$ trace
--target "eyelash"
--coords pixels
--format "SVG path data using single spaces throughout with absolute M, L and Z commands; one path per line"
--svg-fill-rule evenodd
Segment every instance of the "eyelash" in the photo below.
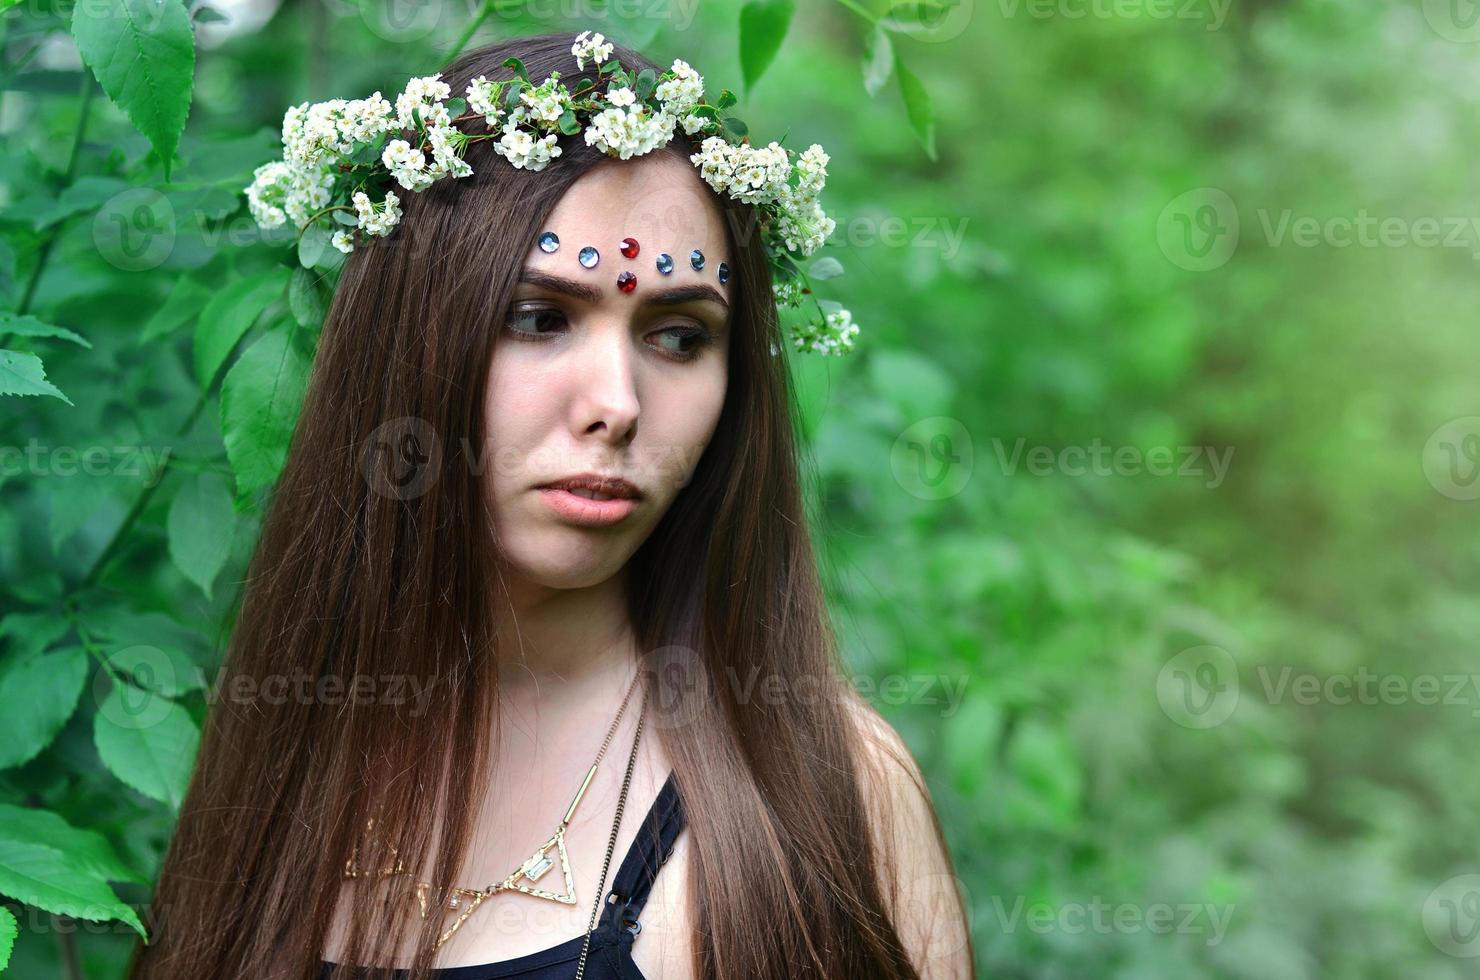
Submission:
M 688 329 L 681 337 L 695 342 L 691 350 L 682 353 L 670 350 L 660 349 L 660 355 L 680 363 L 696 360 L 714 341 L 714 336 L 707 327 L 696 323 L 692 328 L 674 327 L 663 328 L 660 333 Z M 542 343 L 552 335 L 515 329 L 512 324 L 525 317 L 549 314 L 562 320 L 566 319 L 562 311 L 548 307 L 531 307 L 513 309 L 505 322 L 505 333 L 521 341 Z

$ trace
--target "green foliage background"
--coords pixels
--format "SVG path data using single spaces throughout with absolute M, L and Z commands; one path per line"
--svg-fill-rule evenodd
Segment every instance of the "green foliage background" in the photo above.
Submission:
M 275 157 L 282 112 L 290 103 L 398 90 L 408 76 L 435 72 L 461 39 L 589 27 L 735 89 L 753 133 L 824 145 L 834 160 L 825 199 L 846 276 L 820 285 L 863 325 L 859 353 L 845 360 L 793 357 L 806 414 L 813 514 L 850 666 L 923 763 L 967 898 L 982 977 L 1457 978 L 1473 975 L 1480 901 L 1473 850 L 1480 797 L 1467 765 L 1480 697 L 1470 682 L 1480 608 L 1475 527 L 1480 425 L 1475 373 L 1480 223 L 1473 193 L 1479 48 L 1455 6 L 1294 0 L 1007 0 L 721 3 L 380 6 L 368 0 L 295 5 L 223 35 L 230 11 L 130 0 L 71 6 L 0 0 L 0 471 L 0 959 L 16 977 L 119 976 L 169 837 L 264 496 L 280 465 L 326 296 L 288 248 L 262 242 L 239 194 L 255 166 Z M 1081 454 L 1100 445 L 1126 462 L 1083 473 Z M 1158 446 L 1172 455 L 1173 473 L 1146 472 Z M 139 56 L 160 70 L 140 85 Z

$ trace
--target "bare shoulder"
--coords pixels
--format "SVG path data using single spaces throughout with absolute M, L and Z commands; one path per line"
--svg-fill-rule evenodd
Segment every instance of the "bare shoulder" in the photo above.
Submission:
M 878 871 L 885 900 L 894 911 L 896 927 L 917 970 L 925 980 L 952 980 L 974 976 L 966 915 L 957 878 L 944 845 L 939 821 L 921 770 L 903 738 L 863 697 L 849 697 L 844 701 L 861 737 L 860 782 L 880 863 Z

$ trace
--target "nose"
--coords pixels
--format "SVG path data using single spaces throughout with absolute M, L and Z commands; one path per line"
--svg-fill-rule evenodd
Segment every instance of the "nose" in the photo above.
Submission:
M 577 354 L 581 364 L 571 375 L 576 388 L 572 401 L 573 431 L 579 436 L 594 436 L 619 447 L 629 444 L 635 436 L 640 407 L 635 372 L 634 352 L 631 348 L 628 323 L 615 321 L 585 332 L 587 340 Z

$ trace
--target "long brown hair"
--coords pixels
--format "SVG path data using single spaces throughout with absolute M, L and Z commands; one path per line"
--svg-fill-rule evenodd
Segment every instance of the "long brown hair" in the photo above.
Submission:
M 358 842 L 362 867 L 387 867 L 390 847 L 413 869 L 436 856 L 435 880 L 450 881 L 462 862 L 477 794 L 493 779 L 487 741 L 457 734 L 496 731 L 495 625 L 486 585 L 495 579 L 479 466 L 451 463 L 459 448 L 483 446 L 482 405 L 492 349 L 527 249 L 564 192 L 604 156 L 577 139 L 561 139 L 563 154 L 539 174 L 513 169 L 480 142 L 467 150 L 476 175 L 403 196 L 403 221 L 391 236 L 358 246 L 346 265 L 325 324 L 297 431 L 253 556 L 218 691 L 242 678 L 418 676 L 427 680 L 423 703 L 303 703 L 303 699 L 218 700 L 210 708 L 194 773 L 154 897 L 152 943 L 136 949 L 131 978 L 164 978 L 314 976 L 341 891 L 344 862 Z M 702 977 L 917 977 L 890 916 L 892 889 L 869 832 L 879 814 L 865 804 L 862 736 L 844 699 L 853 693 L 839 664 L 803 510 L 792 400 L 768 264 L 752 208 L 717 198 L 728 223 L 735 286 L 727 394 L 716 433 L 669 512 L 631 559 L 629 612 L 641 650 L 651 651 L 645 677 L 653 724 L 674 769 L 691 832 L 695 973 Z M 536 80 L 557 69 L 571 90 L 596 70 L 574 71 L 570 34 L 508 40 L 462 55 L 441 73 L 458 96 L 473 77 L 511 78 L 504 59 L 517 55 Z M 344 962 L 386 964 L 404 935 L 407 905 L 372 889 L 356 889 Z M 409 439 L 435 477 L 407 493 L 385 484 L 367 447 Z M 432 964 L 439 918 L 423 921 L 411 968 L 419 979 Z M 821 691 L 821 696 L 741 697 L 736 680 L 776 678 L 782 692 Z M 618 47 L 624 66 L 660 68 L 636 52 Z M 435 843 L 427 813 L 449 814 Z M 681 131 L 663 152 L 692 152 Z M 372 814 L 377 820 L 370 851 L 360 832 Z

